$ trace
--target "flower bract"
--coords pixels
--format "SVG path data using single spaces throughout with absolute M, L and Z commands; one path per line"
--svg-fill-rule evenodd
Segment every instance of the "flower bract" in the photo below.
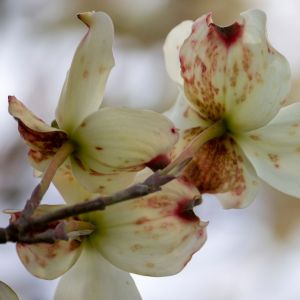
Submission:
M 215 124 L 219 124 L 223 131 L 219 136 L 214 136 L 194 153 L 193 159 L 184 171 L 184 176 L 196 185 L 202 193 L 213 193 L 219 197 L 224 207 L 244 207 L 250 204 L 256 195 L 259 177 L 277 189 L 293 196 L 300 197 L 299 173 L 300 153 L 300 103 L 284 107 L 284 102 L 290 87 L 290 69 L 287 60 L 271 46 L 266 37 L 266 16 L 261 10 L 251 10 L 243 13 L 238 21 L 227 27 L 221 27 L 212 22 L 212 14 L 207 14 L 194 21 L 186 21 L 177 26 L 169 33 L 164 46 L 166 65 L 169 75 L 178 85 L 180 92 L 177 102 L 166 114 L 173 120 L 180 129 L 180 139 L 174 150 L 173 157 L 175 157 L 206 130 Z
M 79 19 L 87 25 L 88 31 L 77 48 L 69 71 L 67 75 L 56 111 L 55 125 L 49 126 L 31 112 L 19 101 L 13 96 L 9 96 L 9 112 L 18 122 L 19 132 L 29 147 L 29 158 L 33 166 L 40 171 L 44 171 L 56 152 L 67 142 L 72 145 L 72 151 L 67 160 L 68 164 L 75 176 L 85 188 L 93 192 L 107 194 L 113 190 L 125 188 L 133 179 L 136 173 L 147 165 L 155 169 L 163 166 L 169 162 L 167 153 L 177 140 L 178 135 L 172 123 L 165 117 L 152 111 L 146 110 L 129 109 L 124 107 L 112 108 L 99 108 L 102 102 L 105 84 L 114 62 L 112 50 L 113 36 L 113 27 L 111 19 L 103 12 L 87 12 L 78 15 Z
M 63 275 L 56 292 L 55 300 L 81 299 L 85 297 L 91 300 L 102 299 L 141 299 L 128 272 L 151 276 L 164 276 L 176 274 L 188 263 L 194 253 L 200 249 L 206 240 L 206 223 L 201 221 L 193 212 L 193 206 L 200 195 L 197 189 L 188 182 L 181 179 L 176 179 L 162 187 L 161 191 L 146 196 L 110 206 L 103 211 L 90 213 L 80 216 L 80 220 L 65 220 L 69 223 L 73 222 L 75 226 L 67 227 L 74 230 L 73 237 L 68 241 L 58 241 L 53 244 L 31 244 L 17 243 L 17 250 L 20 258 L 27 270 L 39 278 L 50 279 Z M 71 196 L 77 188 L 78 193 L 82 193 L 82 188 L 74 178 L 69 185 L 62 188 L 61 192 L 73 201 Z M 41 206 L 34 214 L 45 213 L 53 208 L 49 206 Z M 92 228 L 92 233 L 87 236 L 76 235 L 76 228 L 79 233 L 88 228 Z M 64 183 L 66 179 L 64 173 L 58 173 L 56 180 Z

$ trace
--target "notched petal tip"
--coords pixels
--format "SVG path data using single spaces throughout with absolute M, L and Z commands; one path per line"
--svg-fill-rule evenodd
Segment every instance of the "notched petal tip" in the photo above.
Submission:
M 228 47 L 236 42 L 242 35 L 244 29 L 244 25 L 239 23 L 240 22 L 236 22 L 226 27 L 221 27 L 213 23 L 212 23 L 209 25 L 211 29 L 215 31 L 219 37 L 224 43 L 227 47 Z
M 15 96 L 11 95 L 8 95 L 8 102 L 10 103 L 16 100 L 17 100 Z
M 112 25 L 112 21 L 111 19 L 106 13 L 102 12 L 89 11 L 89 12 L 78 13 L 77 16 L 77 18 L 89 27 L 91 27 L 97 20 L 104 20 L 109 21 Z
M 195 21 L 192 27 L 192 34 L 197 33 L 197 31 L 205 26 L 205 28 L 206 26 L 208 31 L 207 36 L 208 39 L 215 39 L 216 36 L 224 43 L 226 47 L 228 47 L 235 43 L 242 35 L 244 30 L 244 20 L 245 19 L 241 18 L 241 21 L 236 21 L 232 24 L 227 26 L 220 26 L 214 23 L 213 21 L 212 12 L 209 13 L 201 17 Z
M 91 23 L 92 17 L 95 12 L 96 11 L 89 11 L 91 12 L 87 12 L 79 13 L 77 14 L 77 18 L 87 25 L 89 27 Z

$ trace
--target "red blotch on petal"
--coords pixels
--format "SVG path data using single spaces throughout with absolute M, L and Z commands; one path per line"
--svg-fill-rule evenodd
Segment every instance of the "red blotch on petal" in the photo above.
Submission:
M 238 23 L 239 22 L 236 22 L 231 25 L 226 27 L 220 27 L 213 23 L 209 24 L 210 27 L 212 32 L 215 32 L 218 36 L 225 44 L 228 48 L 230 46 L 238 40 L 242 35 L 244 27 L 243 25 Z M 210 35 L 207 36 L 213 38 L 213 35 L 208 34 Z
M 144 165 L 148 167 L 153 171 L 156 171 L 165 167 L 170 163 L 170 159 L 168 155 L 164 154 L 160 154 Z
M 182 220 L 186 222 L 199 222 L 199 219 L 195 214 L 192 208 L 191 207 L 193 200 L 189 199 L 181 199 L 183 200 L 179 201 L 175 210 L 174 214 Z

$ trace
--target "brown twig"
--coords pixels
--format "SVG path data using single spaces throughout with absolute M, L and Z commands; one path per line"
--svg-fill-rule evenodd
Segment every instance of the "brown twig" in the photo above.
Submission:
M 111 205 L 150 194 L 161 190 L 161 186 L 176 178 L 172 175 L 161 175 L 159 170 L 149 177 L 142 183 L 136 184 L 111 196 L 107 196 L 99 197 L 94 200 L 63 207 L 63 208 L 57 210 L 38 217 L 32 217 L 25 219 L 21 222 L 13 222 L 6 228 L 0 228 L 0 243 L 12 242 L 33 243 L 39 243 L 41 242 L 52 243 L 58 240 L 67 240 L 68 236 L 62 232 L 51 229 L 46 229 L 50 222 L 59 221 L 72 216 L 77 216 L 84 213 L 100 210 L 104 210 L 106 206 Z M 32 234 L 32 232 L 39 232 Z
M 72 152 L 74 150 L 74 146 L 70 142 L 66 142 L 57 152 L 54 156 L 49 165 L 45 171 L 41 180 L 39 184 L 35 188 L 32 193 L 30 199 L 27 201 L 19 219 L 17 221 L 20 225 L 22 227 L 27 224 L 27 220 L 32 216 L 34 212 L 40 204 L 42 199 L 44 195 L 48 189 L 51 182 L 56 172 L 59 167 Z

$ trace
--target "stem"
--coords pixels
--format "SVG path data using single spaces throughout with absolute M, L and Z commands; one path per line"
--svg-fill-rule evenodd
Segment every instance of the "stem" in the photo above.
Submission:
M 64 207 L 55 211 L 39 217 L 33 218 L 25 229 L 29 228 L 36 228 L 48 223 L 51 222 L 67 218 L 67 217 L 76 216 L 85 213 L 100 210 L 104 210 L 106 206 L 111 205 L 122 202 L 128 200 L 133 199 L 147 195 L 161 190 L 161 186 L 167 183 L 175 178 L 175 177 L 167 175 L 161 176 L 159 172 L 156 172 L 148 178 L 142 183 L 136 184 L 111 196 L 107 196 L 99 197 L 93 200 Z
M 191 141 L 191 143 L 181 152 L 177 158 L 161 171 L 161 175 L 172 174 L 177 174 L 192 158 L 194 154 L 198 151 L 201 146 L 210 140 L 214 138 L 222 136 L 226 132 L 226 128 L 223 121 L 218 121 L 203 131 Z
M 34 189 L 30 198 L 26 203 L 26 204 L 20 218 L 17 220 L 20 224 L 25 222 L 28 218 L 30 218 L 36 209 L 39 205 L 44 195 L 48 189 L 57 170 L 60 166 L 66 159 L 74 150 L 74 145 L 70 142 L 66 142 L 56 153 L 51 161 L 49 165 L 46 169 L 40 182 Z
M 57 152 L 50 163 L 42 177 L 40 184 L 39 194 L 40 198 L 42 198 L 48 189 L 51 182 L 57 170 L 71 153 L 74 151 L 74 147 L 72 143 L 70 142 L 66 142 Z
M 57 221 L 73 216 L 77 216 L 84 213 L 101 210 L 104 210 L 106 206 L 147 195 L 161 190 L 161 186 L 169 182 L 175 178 L 174 176 L 166 175 L 161 176 L 159 171 L 148 177 L 143 183 L 139 183 L 134 185 L 111 196 L 106 196 L 97 198 L 94 200 L 76 204 L 65 207 L 38 217 L 27 219 L 22 223 L 17 222 L 19 219 L 15 222 L 11 223 L 7 228 L 0 228 L 0 244 L 8 242 L 39 243 L 41 242 L 52 243 L 58 240 L 66 240 L 66 235 L 57 235 L 57 232 L 49 230 L 44 231 L 50 222 Z M 41 234 L 31 236 L 31 230 L 41 231 Z

